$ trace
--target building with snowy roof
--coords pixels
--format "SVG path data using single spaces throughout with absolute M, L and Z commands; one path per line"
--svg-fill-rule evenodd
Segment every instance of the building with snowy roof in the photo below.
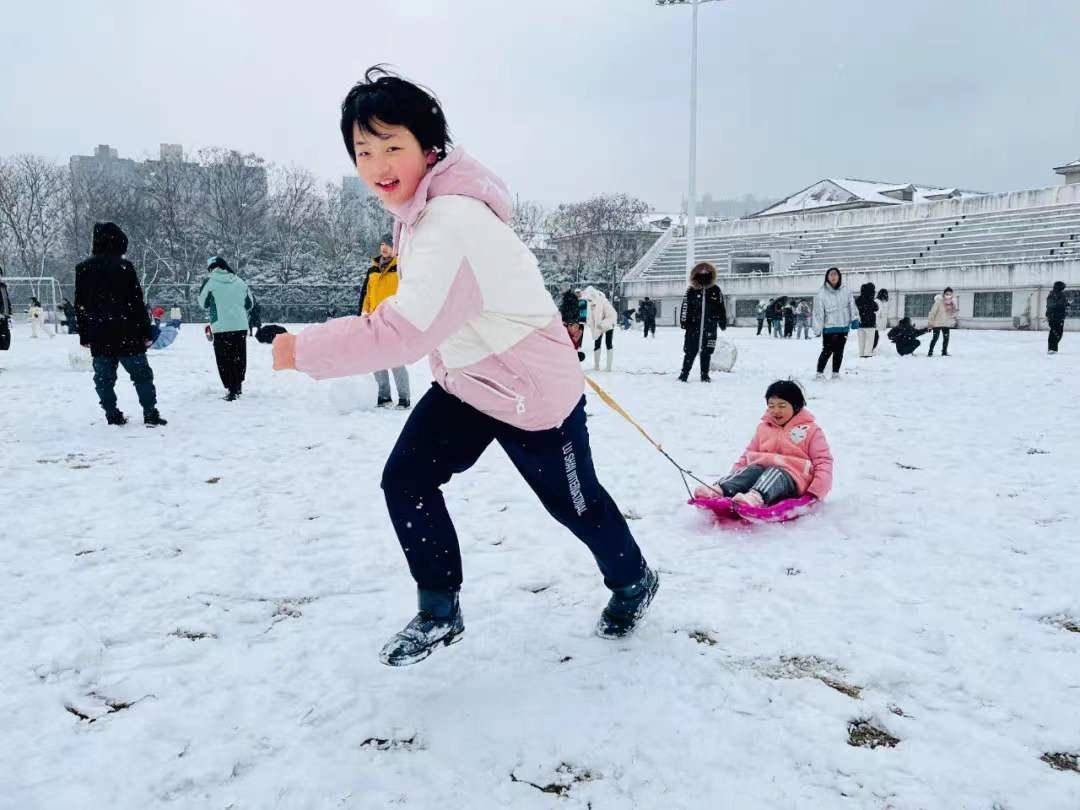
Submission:
M 729 310 L 738 325 L 752 323 L 758 304 L 779 296 L 802 298 L 816 294 L 829 267 L 838 266 L 852 291 L 868 280 L 890 290 L 890 325 L 906 314 L 917 321 L 927 315 L 935 294 L 951 285 L 959 297 L 961 328 L 1045 328 L 1045 298 L 1055 280 L 1080 289 L 1080 161 L 1054 169 L 1066 178 L 1066 184 L 1044 189 L 989 194 L 953 188 L 832 179 L 820 181 L 746 218 L 696 227 L 695 258 L 716 265 Z M 675 325 L 686 286 L 686 235 L 673 223 L 627 273 L 622 284 L 623 297 L 632 305 L 647 295 L 660 305 L 658 324 Z M 1080 291 L 1071 291 L 1068 329 L 1080 329 Z

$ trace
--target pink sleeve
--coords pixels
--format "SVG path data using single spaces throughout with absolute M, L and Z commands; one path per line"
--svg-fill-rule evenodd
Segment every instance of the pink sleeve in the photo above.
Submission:
M 749 464 L 747 457 L 749 453 L 756 452 L 760 452 L 759 431 L 755 428 L 755 432 L 750 442 L 732 468 L 731 472 L 744 468 Z
M 807 451 L 813 468 L 813 477 L 809 486 L 807 492 L 819 499 L 824 499 L 831 490 L 833 473 L 833 457 L 824 433 L 820 428 L 813 432 L 808 444 Z
M 428 274 L 410 272 L 408 279 L 403 278 L 397 295 L 385 300 L 369 315 L 342 318 L 306 328 L 298 335 L 296 345 L 296 368 L 317 380 L 366 373 L 410 364 L 426 356 L 467 321 L 482 312 L 482 295 L 468 259 L 462 258 L 455 272 L 439 280 Z

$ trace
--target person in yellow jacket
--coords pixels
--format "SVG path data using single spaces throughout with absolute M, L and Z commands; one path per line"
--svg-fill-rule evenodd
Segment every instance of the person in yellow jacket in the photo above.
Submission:
M 360 315 L 370 315 L 383 301 L 396 294 L 399 280 L 397 258 L 394 254 L 391 237 L 387 236 L 380 241 L 380 254 L 372 258 L 361 296 Z M 408 372 L 405 366 L 392 369 L 395 384 L 398 394 L 397 409 L 408 409 L 411 404 Z M 392 401 L 388 370 L 381 370 L 374 373 L 378 386 L 377 407 L 386 408 L 391 407 Z

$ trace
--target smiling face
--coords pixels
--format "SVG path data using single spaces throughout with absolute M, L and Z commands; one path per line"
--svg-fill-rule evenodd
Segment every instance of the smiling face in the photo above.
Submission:
M 412 198 L 420 181 L 437 159 L 436 153 L 432 150 L 425 154 L 417 139 L 407 127 L 375 123 L 374 132 L 363 132 L 355 122 L 353 126 L 353 137 L 358 175 L 386 207 L 401 206 Z
M 795 413 L 792 405 L 785 400 L 778 397 L 770 397 L 767 401 L 767 409 L 770 417 L 777 426 L 782 427 L 788 423 L 793 417 Z

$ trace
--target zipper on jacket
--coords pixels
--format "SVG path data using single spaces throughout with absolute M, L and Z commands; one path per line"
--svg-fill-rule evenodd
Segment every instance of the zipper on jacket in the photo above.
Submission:
M 525 397 L 515 392 L 493 379 L 474 374 L 467 371 L 462 370 L 461 375 L 483 386 L 502 398 L 515 403 L 515 410 L 518 415 L 524 414 L 526 410 L 526 402 Z

